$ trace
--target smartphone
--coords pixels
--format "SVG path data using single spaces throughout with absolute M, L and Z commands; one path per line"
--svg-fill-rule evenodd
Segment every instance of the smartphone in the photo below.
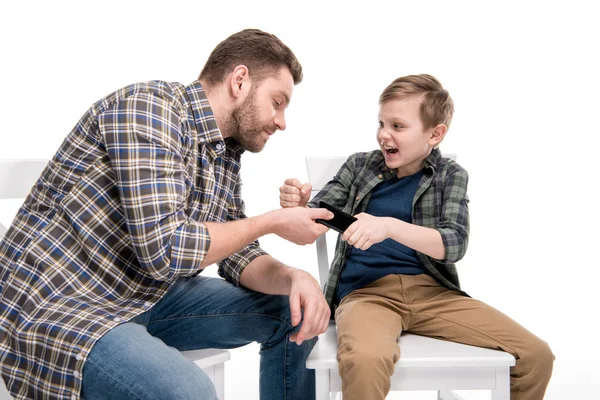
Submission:
M 333 213 L 334 217 L 329 220 L 317 219 L 314 221 L 324 225 L 342 234 L 353 222 L 357 220 L 356 218 L 329 204 L 320 200 L 319 207 L 327 209 Z

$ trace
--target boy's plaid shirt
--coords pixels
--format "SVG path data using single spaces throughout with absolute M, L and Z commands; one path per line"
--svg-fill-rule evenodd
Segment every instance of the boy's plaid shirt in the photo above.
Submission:
M 468 198 L 467 194 L 468 174 L 459 164 L 450 159 L 442 157 L 439 149 L 434 149 L 425 162 L 425 169 L 413 201 L 412 214 L 413 224 L 435 229 L 440 232 L 445 248 L 445 259 L 437 260 L 418 252 L 419 259 L 428 273 L 444 286 L 467 295 L 460 288 L 455 263 L 463 257 L 468 246 L 469 223 Z M 308 203 L 309 207 L 317 207 L 319 201 L 324 201 L 352 215 L 366 211 L 368 202 L 375 186 L 382 181 L 393 177 L 396 172 L 386 167 L 383 155 L 379 149 L 375 151 L 358 153 L 351 155 L 332 180 Z M 334 311 L 334 298 L 342 269 L 352 249 L 339 235 L 337 241 L 334 259 L 330 268 L 329 278 L 324 290 L 326 299 Z

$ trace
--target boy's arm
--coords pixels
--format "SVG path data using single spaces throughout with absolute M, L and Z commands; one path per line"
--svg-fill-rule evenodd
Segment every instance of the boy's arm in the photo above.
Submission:
M 467 192 L 468 175 L 465 170 L 454 164 L 458 167 L 448 172 L 444 183 L 442 212 L 435 228 L 424 227 L 389 217 L 377 217 L 362 213 L 356 216 L 358 220 L 343 234 L 342 239 L 357 248 L 365 250 L 374 244 L 389 238 L 439 261 L 446 263 L 453 263 L 461 259 L 466 252 L 468 243 L 469 223 L 468 201 Z
M 348 197 L 357 172 L 356 162 L 357 154 L 352 154 L 340 168 L 336 174 L 315 196 L 307 205 L 309 207 L 318 207 L 319 201 L 323 201 L 335 207 L 342 209 L 348 204 Z

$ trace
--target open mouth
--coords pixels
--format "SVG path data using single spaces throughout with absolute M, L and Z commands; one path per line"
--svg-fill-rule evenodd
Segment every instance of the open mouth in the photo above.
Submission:
M 398 153 L 398 148 L 392 147 L 394 146 L 389 146 L 385 145 L 383 149 L 386 154 L 388 155 L 392 155 Z

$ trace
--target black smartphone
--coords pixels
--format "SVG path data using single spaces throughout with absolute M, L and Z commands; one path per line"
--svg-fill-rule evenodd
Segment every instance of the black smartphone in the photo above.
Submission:
M 343 233 L 353 222 L 357 220 L 356 218 L 329 204 L 320 200 L 319 207 L 327 209 L 333 213 L 334 217 L 330 220 L 316 219 L 315 221 L 335 230 L 340 233 Z

